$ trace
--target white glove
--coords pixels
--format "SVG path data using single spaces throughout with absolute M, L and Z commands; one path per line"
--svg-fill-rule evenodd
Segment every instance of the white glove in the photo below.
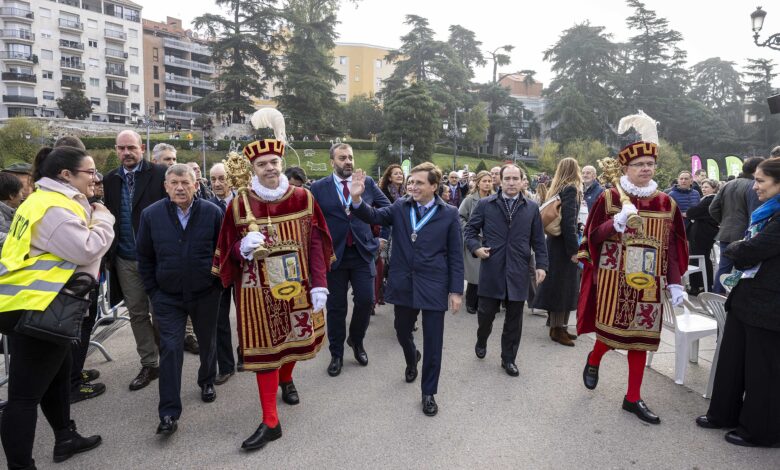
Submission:
M 622 206 L 621 212 L 615 215 L 613 219 L 613 226 L 617 232 L 622 233 L 625 231 L 628 218 L 632 215 L 639 213 L 637 209 L 633 204 L 629 203 Z
M 242 256 L 246 259 L 250 261 L 252 260 L 252 252 L 263 244 L 265 238 L 263 234 L 259 232 L 250 232 L 241 240 L 240 247 L 240 251 Z
M 667 286 L 670 293 L 672 305 L 675 307 L 682 305 L 684 297 L 684 289 L 682 285 L 672 284 Z
M 322 310 L 326 305 L 327 299 L 329 292 L 327 288 L 319 287 L 311 289 L 311 296 L 313 307 L 313 311 L 316 312 Z

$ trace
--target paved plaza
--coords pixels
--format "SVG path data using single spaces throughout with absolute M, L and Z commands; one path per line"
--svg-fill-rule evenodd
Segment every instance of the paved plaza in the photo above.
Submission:
M 626 388 L 627 366 L 624 356 L 612 351 L 603 358 L 598 389 L 589 392 L 582 384 L 582 367 L 594 340 L 583 336 L 572 349 L 550 342 L 544 318 L 526 313 L 518 362 L 520 377 L 508 377 L 500 367 L 500 333 L 503 314 L 498 316 L 484 361 L 473 355 L 477 317 L 463 312 L 447 315 L 442 372 L 437 399 L 441 411 L 432 419 L 421 413 L 419 380 L 413 384 L 403 382 L 403 356 L 394 336 L 392 306 L 380 307 L 372 320 L 365 343 L 371 361 L 366 368 L 358 365 L 347 348 L 342 375 L 333 379 L 325 373 L 329 358 L 326 344 L 317 359 L 298 364 L 294 375 L 302 403 L 292 407 L 278 401 L 284 437 L 253 453 L 244 453 L 238 448 L 260 423 L 260 409 L 254 374 L 242 372 L 217 389 L 217 401 L 203 404 L 196 382 L 197 357 L 186 353 L 182 395 L 184 408 L 177 433 L 165 440 L 154 434 L 157 424 L 157 381 L 142 391 L 130 392 L 127 386 L 139 369 L 130 327 L 124 327 L 105 343 L 115 360 L 107 363 L 97 351 L 87 359 L 87 368 L 99 368 L 108 390 L 103 396 L 73 405 L 72 413 L 82 434 L 100 433 L 104 442 L 97 450 L 76 456 L 62 464 L 52 464 L 53 435 L 41 415 L 33 454 L 40 469 L 158 469 L 162 468 L 223 469 L 255 468 L 301 469 L 308 468 L 358 469 L 394 468 L 406 469 L 499 468 L 548 469 L 588 468 L 629 469 L 778 469 L 780 450 L 738 448 L 723 441 L 724 431 L 699 429 L 693 419 L 707 410 L 708 400 L 702 398 L 712 353 L 712 341 L 702 341 L 699 365 L 690 365 L 685 387 L 673 383 L 673 350 L 665 343 L 644 378 L 643 397 L 662 420 L 660 427 L 646 424 L 619 408 Z

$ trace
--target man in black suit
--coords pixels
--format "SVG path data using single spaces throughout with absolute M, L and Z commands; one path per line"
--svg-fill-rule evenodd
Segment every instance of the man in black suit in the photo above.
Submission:
M 115 148 L 121 162 L 120 167 L 109 172 L 104 178 L 105 200 L 106 206 L 114 216 L 116 220 L 114 227 L 115 236 L 113 245 L 108 255 L 112 285 L 112 305 L 117 297 L 123 294 L 142 367 L 139 373 L 130 384 L 130 390 L 138 390 L 145 387 L 159 376 L 159 357 L 151 315 L 150 304 L 137 268 L 135 238 L 139 225 L 141 212 L 150 205 L 166 196 L 164 185 L 166 167 L 144 161 L 143 156 L 145 149 L 139 134 L 132 130 L 124 130 L 117 135 Z
M 354 162 L 353 149 L 347 144 L 336 144 L 330 148 L 330 161 L 334 171 L 331 177 L 323 178 L 313 184 L 311 190 L 324 215 L 334 243 L 334 252 L 336 259 L 327 275 L 329 294 L 327 304 L 327 330 L 330 350 L 332 358 L 327 370 L 329 375 L 334 377 L 340 374 L 343 363 L 344 340 L 353 350 L 355 359 L 362 366 L 368 365 L 368 357 L 363 344 L 374 300 L 375 257 L 382 243 L 386 243 L 387 228 L 379 238 L 373 236 L 371 226 L 352 216 L 350 189 Z M 367 204 L 377 207 L 389 206 L 390 202 L 371 178 L 366 178 L 366 192 L 363 197 Z M 347 302 L 347 292 L 351 284 L 354 302 L 348 337 L 346 332 Z
M 462 177 L 459 177 L 458 173 L 455 171 L 450 172 L 448 176 L 448 181 L 446 188 L 449 194 L 448 203 L 456 208 L 459 208 L 462 201 L 468 195 L 469 185 L 468 172 L 464 170 Z

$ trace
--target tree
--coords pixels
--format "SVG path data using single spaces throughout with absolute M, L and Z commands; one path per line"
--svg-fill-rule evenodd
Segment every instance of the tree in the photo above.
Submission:
M 511 63 L 511 58 L 508 53 L 510 53 L 515 47 L 511 45 L 505 45 L 497 48 L 491 51 L 487 52 L 493 65 L 492 83 L 498 83 L 498 67 L 508 65 Z
M 542 146 L 539 141 L 533 141 L 531 149 L 531 153 L 538 156 L 538 165 L 539 171 L 543 171 L 553 175 L 557 167 L 558 162 L 563 158 L 560 153 L 560 143 L 549 140 Z
M 382 111 L 377 100 L 365 95 L 357 95 L 351 99 L 348 103 L 341 105 L 341 111 L 339 114 L 343 116 L 344 120 L 342 124 L 351 137 L 362 139 L 369 139 L 373 135 L 380 133 L 383 129 L 384 119 Z
M 16 117 L 8 120 L 3 127 L 0 128 L 0 159 L 0 167 L 5 167 L 16 161 L 20 160 L 25 162 L 32 163 L 34 157 L 41 146 L 40 143 L 43 138 L 43 128 L 36 122 L 30 119 L 22 117 Z
M 488 171 L 487 166 L 484 160 L 480 160 L 480 161 L 474 170 L 475 173 L 478 174 L 482 171 Z
M 754 121 L 749 124 L 749 141 L 763 150 L 768 151 L 772 145 L 774 138 L 780 137 L 780 118 L 776 115 L 770 115 L 765 99 L 777 93 L 772 85 L 778 74 L 775 70 L 775 65 L 772 60 L 764 59 L 748 59 L 748 64 L 745 68 L 747 96 L 746 100 L 748 113 L 753 117 Z
M 276 98 L 280 109 L 288 118 L 288 128 L 302 134 L 323 133 L 332 133 L 339 106 L 333 89 L 343 78 L 333 65 L 332 51 L 335 45 L 337 19 L 336 15 L 339 5 L 338 0 L 287 0 L 284 17 L 291 36 L 286 42 L 286 60 L 279 85 L 280 93 Z
M 473 68 L 476 66 L 483 66 L 487 63 L 480 49 L 482 43 L 476 39 L 475 33 L 459 25 L 450 25 L 449 30 L 450 34 L 447 43 L 456 54 L 459 61 L 463 68 L 467 70 L 467 79 L 470 80 L 474 78 Z
M 466 113 L 464 120 L 467 126 L 467 130 L 465 138 L 465 145 L 469 147 L 476 147 L 478 154 L 480 146 L 484 143 L 489 124 L 488 118 L 484 104 L 479 104 Z
M 511 61 L 511 57 L 507 54 L 512 51 L 515 46 L 509 45 L 504 45 L 486 53 L 493 65 L 493 78 L 491 83 L 485 84 L 479 87 L 478 95 L 480 100 L 488 103 L 488 111 L 489 126 L 487 140 L 488 145 L 487 152 L 494 155 L 498 153 L 498 149 L 495 146 L 496 136 L 500 133 L 500 129 L 505 129 L 509 127 L 507 118 L 498 110 L 505 109 L 513 100 L 510 95 L 508 89 L 502 86 L 498 82 L 498 67 L 508 65 Z
M 380 166 L 385 167 L 392 163 L 398 163 L 398 156 L 392 155 L 387 149 L 388 145 L 398 146 L 403 138 L 404 144 L 414 144 L 413 164 L 428 161 L 434 153 L 435 143 L 439 132 L 438 107 L 431 95 L 426 83 L 412 83 L 409 87 L 395 92 L 385 103 L 385 129 L 379 136 L 376 148 L 377 162 Z
M 608 157 L 610 154 L 608 147 L 602 141 L 596 140 L 579 139 L 571 141 L 563 146 L 563 156 L 575 158 L 581 166 L 591 165 L 598 168 L 598 160 Z
M 76 87 L 71 87 L 62 98 L 58 98 L 56 101 L 58 107 L 68 119 L 74 119 L 83 120 L 89 116 L 92 112 L 92 107 L 90 99 L 86 97 L 83 91 Z
M 119 167 L 120 164 L 117 153 L 113 150 L 111 150 L 106 157 L 105 162 L 103 166 L 103 174 L 105 175 L 110 171 Z
M 718 57 L 713 57 L 697 63 L 691 68 L 692 76 L 692 84 L 690 95 L 708 107 L 718 111 L 727 109 L 733 106 L 744 92 L 741 80 L 741 75 L 735 68 L 735 62 L 722 60 Z
M 280 21 L 279 13 L 274 9 L 277 0 L 216 0 L 216 5 L 229 9 L 229 17 L 210 13 L 197 17 L 193 22 L 196 29 L 203 29 L 211 39 L 212 58 L 218 69 L 218 90 L 193 103 L 193 109 L 199 112 L 215 112 L 231 113 L 233 121 L 239 121 L 241 112 L 253 113 L 252 98 L 265 95 L 266 83 L 276 74 L 278 66 L 275 54 L 279 47 L 279 38 L 276 31 Z

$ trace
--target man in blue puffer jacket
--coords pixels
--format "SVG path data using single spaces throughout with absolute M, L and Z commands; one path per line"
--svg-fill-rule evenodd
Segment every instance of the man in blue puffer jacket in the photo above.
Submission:
M 697 205 L 700 200 L 700 194 L 692 188 L 692 177 L 691 173 L 687 171 L 683 171 L 678 176 L 677 183 L 670 192 L 669 196 L 673 198 L 680 209 L 684 218 L 686 230 L 689 226 L 689 222 L 686 215 L 688 209 Z

